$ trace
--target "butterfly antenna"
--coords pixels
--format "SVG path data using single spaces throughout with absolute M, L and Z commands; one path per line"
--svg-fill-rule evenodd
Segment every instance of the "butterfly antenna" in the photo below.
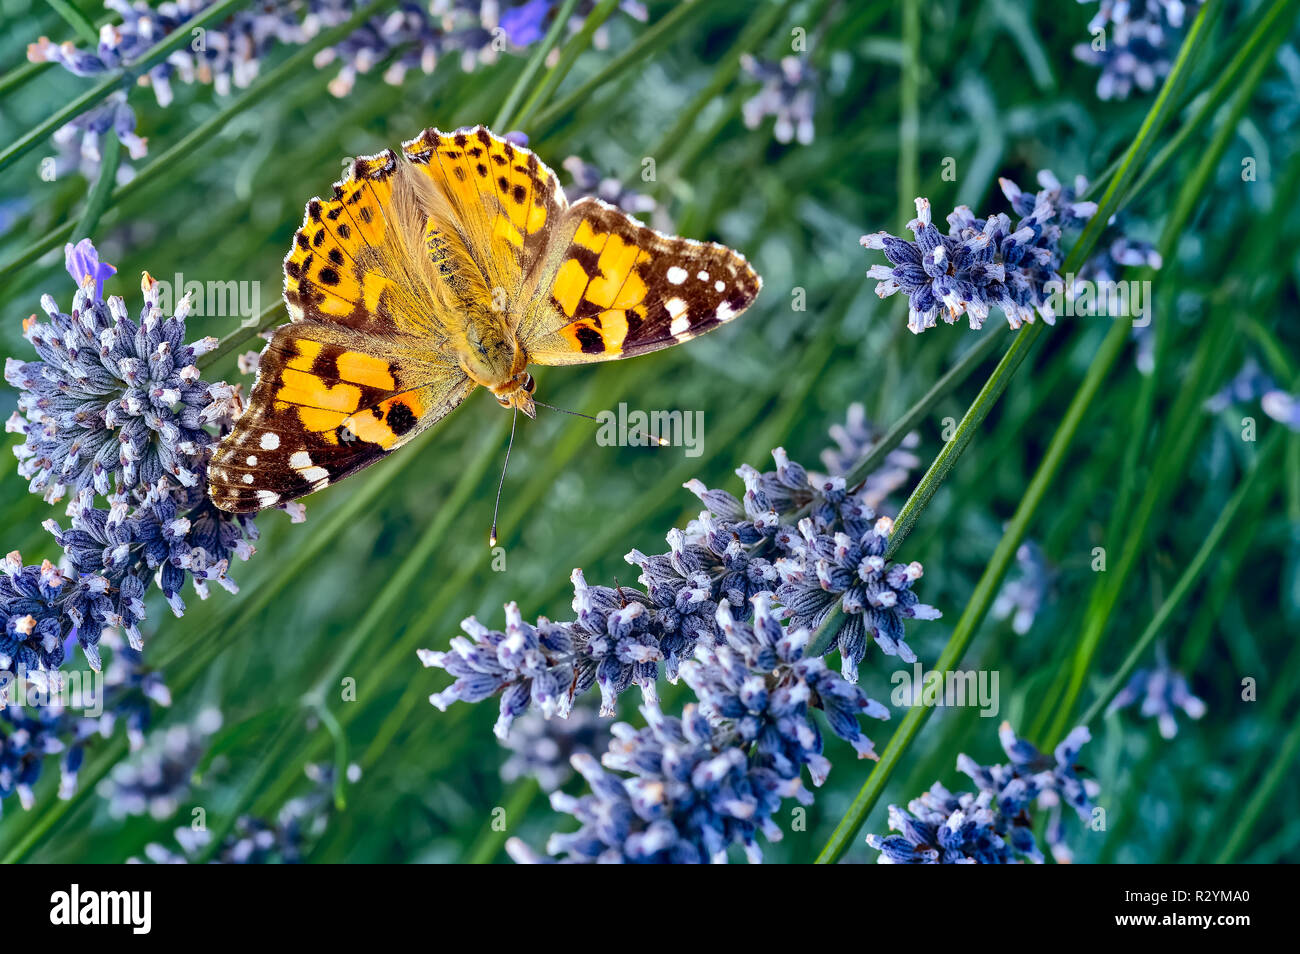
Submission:
M 511 431 L 497 493 L 489 541 L 490 547 L 495 547 L 497 542 L 497 530 L 500 500 L 516 430 L 518 413 L 518 407 L 515 405 L 512 421 Z
M 598 423 L 602 423 L 597 417 L 580 412 L 562 408 L 539 401 L 534 398 L 534 404 L 560 412 L 587 419 Z M 639 434 L 645 436 L 647 440 L 660 446 L 668 446 L 670 442 L 666 439 L 661 437 L 655 437 L 646 431 L 640 431 Z
M 598 418 L 587 414 L 562 408 L 539 401 L 534 398 L 534 404 L 560 412 L 594 421 L 599 422 Z

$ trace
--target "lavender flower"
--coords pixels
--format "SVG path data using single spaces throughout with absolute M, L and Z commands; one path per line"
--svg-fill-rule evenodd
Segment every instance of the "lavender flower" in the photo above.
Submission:
M 177 616 L 185 610 L 180 588 L 190 579 L 200 597 L 206 597 L 209 581 L 235 591 L 226 571 L 233 559 L 248 559 L 258 532 L 251 517 L 219 512 L 206 497 L 206 467 L 217 436 L 230 426 L 238 403 L 233 387 L 201 381 L 195 359 L 215 344 L 215 338 L 185 345 L 187 298 L 170 318 L 161 315 L 157 282 L 144 275 L 145 304 L 139 323 L 130 318 L 120 297 L 103 298 L 103 282 L 116 270 L 100 261 L 94 246 L 86 240 L 65 249 L 66 267 L 79 286 L 70 315 L 61 313 L 50 295 L 42 298 L 50 323 L 28 321 L 25 331 L 38 352 L 38 361 L 8 360 L 5 378 L 22 392 L 7 428 L 25 435 L 16 450 L 21 474 L 52 503 L 70 490 L 67 530 L 51 519 L 44 524 L 66 553 L 62 566 L 24 567 L 16 552 L 4 561 L 0 597 L 5 630 L 0 639 L 0 672 L 25 671 L 28 679 L 45 680 L 63 664 L 72 639 L 80 644 L 92 669 L 100 666 L 97 644 L 105 629 L 124 631 L 133 649 L 140 648 L 145 594 L 154 578 Z M 301 507 L 286 507 L 295 521 L 301 519 Z
M 867 844 L 881 852 L 877 860 L 882 864 L 1013 864 L 1017 858 L 1006 835 L 1015 838 L 1028 829 L 1016 828 L 1009 832 L 1000 831 L 1000 818 L 992 807 L 992 794 L 988 792 L 953 794 L 937 781 L 928 792 L 908 803 L 907 811 L 894 804 L 888 807 L 888 827 L 899 834 L 884 836 L 869 834 Z
M 553 0 L 530 0 L 521 4 L 503 4 L 494 0 L 437 0 L 424 4 L 407 1 L 385 14 L 370 18 L 339 44 L 320 52 L 313 61 L 318 69 L 337 63 L 340 69 L 327 88 L 337 97 L 349 95 L 357 78 L 387 59 L 384 81 L 397 86 L 413 68 L 430 74 L 443 56 L 457 55 L 465 72 L 495 61 L 500 50 L 530 46 L 543 36 L 556 6 Z M 151 87 L 160 108 L 169 106 L 174 96 L 173 83 L 212 85 L 220 96 L 250 85 L 259 74 L 262 60 L 276 45 L 305 45 L 324 31 L 347 22 L 357 11 L 352 0 L 269 0 L 234 13 L 204 30 L 200 42 L 187 43 L 145 73 L 140 82 Z M 44 36 L 27 48 L 30 61 L 56 63 L 77 76 L 97 76 L 126 66 L 208 8 L 216 0 L 172 0 L 154 5 L 142 0 L 105 0 L 104 6 L 121 17 L 122 23 L 103 26 L 96 49 L 82 49 L 73 43 L 54 44 Z M 98 177 L 98 138 L 112 128 L 127 146 L 132 159 L 145 155 L 145 142 L 134 134 L 136 119 L 123 94 L 74 121 L 55 134 L 66 156 L 76 155 L 79 168 L 90 177 Z M 624 11 L 644 22 L 646 10 L 636 2 L 622 3 Z M 569 29 L 577 29 L 593 4 L 582 4 Z M 118 178 L 126 182 L 131 172 L 123 167 Z
M 8 672 L 0 672 L 0 803 L 11 794 L 18 794 L 24 808 L 31 807 L 32 791 L 47 758 L 61 754 L 59 798 L 68 799 L 77 791 L 79 770 L 88 746 L 96 739 L 109 739 L 119 724 L 124 724 L 132 751 L 140 748 L 155 705 L 170 706 L 171 697 L 159 674 L 145 667 L 140 654 L 124 646 L 110 630 L 105 636 L 113 653 L 101 683 L 81 682 L 72 693 L 66 693 L 67 686 L 52 680 L 29 680 L 31 686 L 7 682 Z
M 845 423 L 833 425 L 829 434 L 838 446 L 822 451 L 821 459 L 827 473 L 834 476 L 848 476 L 865 457 L 883 434 L 867 420 L 864 407 L 860 402 L 854 402 L 848 409 Z M 878 469 L 869 474 L 856 492 L 867 507 L 878 510 L 888 496 L 906 484 L 912 473 L 920 465 L 920 460 L 912 451 L 919 443 L 919 435 L 913 432 L 905 437 L 898 447 L 888 453 Z
M 94 247 L 84 240 L 76 249 L 66 246 L 69 271 L 80 284 L 70 314 L 61 312 L 51 295 L 41 297 L 49 322 L 28 321 L 24 334 L 37 351 L 38 361 L 7 360 L 4 379 L 23 393 L 6 429 L 24 435 L 24 443 L 14 450 L 20 459 L 19 472 L 52 503 L 70 489 L 108 495 L 116 486 L 154 488 L 165 475 L 188 488 L 200 482 L 192 459 L 215 441 L 205 426 L 228 395 L 228 386 L 203 383 L 194 360 L 216 346 L 215 337 L 190 344 L 183 342 L 190 299 L 181 300 L 174 315 L 166 318 L 158 307 L 158 284 L 146 275 L 142 285 L 146 301 L 138 323 L 129 317 L 121 297 L 101 298 L 103 271 L 85 271 Z
M 596 756 L 607 748 L 610 740 L 609 723 L 598 716 L 595 710 L 579 704 L 563 718 L 546 719 L 534 710 L 515 721 L 503 743 L 512 753 L 499 770 L 503 781 L 510 783 L 525 777 L 534 777 L 546 792 L 557 790 L 572 777 L 571 757 L 580 754 Z
M 1198 0 L 1102 0 L 1099 9 L 1088 26 L 1092 42 L 1077 44 L 1073 52 L 1078 60 L 1102 69 L 1097 84 L 1097 95 L 1102 100 L 1125 99 L 1136 89 L 1148 93 L 1170 72 L 1171 52 L 1177 48 L 1178 35 L 1184 24 L 1189 7 L 1197 7 Z M 1078 0 L 1085 4 L 1093 0 Z
M 1191 693 L 1187 679 L 1180 673 L 1172 669 L 1162 648 L 1157 654 L 1157 664 L 1154 668 L 1138 670 L 1107 707 L 1107 714 L 1123 709 L 1141 700 L 1140 712 L 1143 717 L 1156 718 L 1161 736 L 1167 740 L 1175 738 L 1178 731 L 1175 711 L 1180 710 L 1194 721 L 1202 718 L 1207 710 L 1204 702 Z
M 668 552 L 648 555 L 634 548 L 625 558 L 640 569 L 639 588 L 591 586 L 580 569 L 572 572 L 574 621 L 526 623 L 516 603 L 507 604 L 505 630 L 490 630 L 471 617 L 445 653 L 421 649 L 420 660 L 453 676 L 452 684 L 429 699 L 438 708 L 500 695 L 496 734 L 508 740 L 511 724 L 524 715 L 523 746 L 540 734 L 532 720 L 569 713 L 579 695 L 599 684 L 602 715 L 613 715 L 623 690 L 640 687 L 647 727 L 614 726 L 615 740 L 601 761 L 580 750 L 569 759 L 592 789 L 586 796 L 552 793 L 553 808 L 578 818 L 579 832 L 551 837 L 547 852 L 568 861 L 698 862 L 726 860 L 729 848 L 738 844 L 752 861 L 762 857 L 756 837 L 780 838 L 772 816 L 785 798 L 812 800 L 801 779 L 805 765 L 814 784 L 820 786 L 830 768 L 813 710 L 821 710 L 830 728 L 862 757 L 876 757 L 858 717 L 888 718 L 888 711 L 854 685 L 868 633 L 888 652 L 916 659 L 903 640 L 903 619 L 938 617 L 911 592 L 922 567 L 889 563 L 882 558 L 892 524 L 864 502 L 882 497 L 914 465 L 911 456 L 888 458 L 886 479 L 870 474 L 850 491 L 844 478 L 812 475 L 777 447 L 773 472 L 739 467 L 745 490 L 742 498 L 693 480 L 685 484 L 707 508 L 684 528 L 667 533 Z M 837 604 L 846 614 L 828 634 L 842 654 L 843 677 L 809 654 L 810 623 L 826 620 Z M 677 719 L 663 715 L 657 699 L 659 676 L 682 678 L 698 699 Z M 869 431 L 859 409 L 839 432 L 840 453 L 859 459 Z M 565 777 L 549 763 L 514 758 L 512 773 L 534 771 L 550 789 Z M 516 839 L 507 846 L 516 861 L 548 861 Z
M 101 161 L 101 143 L 105 134 L 116 136 L 126 148 L 129 159 L 142 159 L 147 153 L 147 141 L 136 134 L 136 115 L 127 104 L 126 93 L 119 91 L 108 96 L 102 102 L 55 131 L 52 138 L 59 154 L 54 159 L 53 176 L 58 179 L 77 172 L 91 180 L 98 178 Z M 134 170 L 127 161 L 120 161 L 114 180 L 119 186 L 134 179 Z
M 576 797 L 557 791 L 550 796 L 554 810 L 574 816 L 582 826 L 575 833 L 551 835 L 546 851 L 569 862 L 692 863 L 726 861 L 728 847 L 739 844 L 752 862 L 762 859 L 757 837 L 760 832 L 773 842 L 782 836 L 772 817 L 784 797 L 793 796 L 800 787 L 797 779 L 782 780 L 771 770 L 751 766 L 742 749 L 719 737 L 714 727 L 696 705 L 686 705 L 681 719 L 663 715 L 656 704 L 648 702 L 640 709 L 648 725 L 640 730 L 622 722 L 612 727 L 615 738 L 601 762 L 588 755 L 575 755 L 571 763 L 590 785 L 591 793 Z M 518 838 L 506 843 L 510 856 L 520 863 L 547 862 Z
M 534 627 L 523 620 L 516 603 L 506 605 L 506 631 L 490 631 L 472 616 L 461 623 L 467 637 L 453 637 L 449 652 L 419 651 L 419 657 L 424 666 L 445 669 L 456 681 L 444 691 L 430 696 L 430 702 L 442 711 L 456 701 L 474 703 L 500 693 L 500 715 L 494 731 L 499 738 L 505 738 L 513 721 L 533 704 L 547 717 L 553 714 L 567 715 L 575 695 L 595 682 L 595 666 L 588 661 L 581 665 L 571 625 L 553 624 L 542 617 Z
M 919 602 L 910 587 L 923 573 L 919 564 L 888 564 L 882 557 L 891 525 L 862 502 L 882 487 L 871 475 L 850 492 L 843 477 L 812 476 L 779 448 L 773 452 L 777 470 L 763 474 L 747 465 L 737 470 L 747 487 L 743 499 L 693 480 L 685 484 L 707 507 L 683 529 L 669 531 L 667 553 L 649 555 L 634 549 L 625 558 L 640 569 L 640 588 L 591 586 L 579 569 L 573 572 L 575 621 L 525 623 L 516 603 L 506 606 L 506 630 L 491 630 L 472 618 L 461 625 L 467 636 L 453 639 L 448 652 L 419 651 L 424 665 L 446 670 L 455 681 L 429 700 L 441 710 L 456 701 L 475 702 L 500 694 L 497 734 L 504 737 L 512 721 L 533 706 L 545 716 L 567 714 L 575 698 L 594 685 L 600 686 L 602 715 L 613 715 L 621 692 L 636 684 L 646 702 L 655 703 L 659 676 L 675 681 L 684 660 L 724 639 L 717 610 L 724 599 L 737 621 L 749 619 L 753 597 L 774 593 L 793 629 L 814 627 L 826 620 L 836 602 L 846 613 L 829 631 L 829 648 L 839 647 L 845 678 L 854 683 L 869 635 L 887 652 L 915 660 L 903 637 L 903 619 L 936 619 L 939 612 Z M 891 460 L 887 465 L 896 472 L 903 462 Z
M 1095 782 L 1081 778 L 1075 760 L 1080 749 L 1090 738 L 1087 728 L 1075 728 L 1049 758 L 1016 736 L 1008 723 L 1003 723 L 998 734 L 1009 762 L 989 767 L 981 766 L 965 755 L 959 755 L 956 766 L 974 782 L 978 791 L 955 795 L 936 782 L 927 793 L 909 803 L 906 811 L 892 804 L 889 808 L 889 827 L 896 835 L 867 835 L 867 844 L 881 852 L 877 860 L 883 864 L 1001 864 L 1025 861 L 1041 863 L 1043 858 L 1032 832 L 1029 812 L 1034 803 L 1051 811 L 1046 835 L 1054 857 L 1061 863 L 1072 859 L 1060 820 L 1060 805 L 1070 804 L 1085 821 L 1091 816 L 1091 800 L 1099 790 Z
M 916 199 L 918 217 L 908 225 L 916 240 L 907 241 L 883 232 L 861 237 L 862 247 L 883 251 L 892 266 L 873 265 L 867 275 L 878 280 L 876 292 L 881 299 L 902 291 L 909 297 L 909 327 L 915 334 L 935 326 L 940 316 L 949 324 L 965 314 L 972 328 L 979 329 L 994 306 L 1003 311 L 1013 329 L 1040 316 L 1049 324 L 1056 322 L 1052 297 L 1065 286 L 1058 270 L 1063 257 L 1060 245 L 1062 228 L 1079 226 L 1096 211 L 1096 204 L 1077 200 L 1079 188 L 1065 189 L 1048 171 L 1039 175 L 1042 190 L 1031 196 L 1009 180 L 1000 180 L 1003 192 L 1021 219 L 1013 231 L 1009 217 L 1000 212 L 985 219 L 976 218 L 968 207 L 960 206 L 948 216 L 949 230 L 945 236 L 932 224 L 929 200 Z
M 219 864 L 294 864 L 303 862 L 308 851 L 326 829 L 333 806 L 335 768 L 332 764 L 312 764 L 306 765 L 305 772 L 313 787 L 308 792 L 287 802 L 273 822 L 248 815 L 240 816 L 213 856 L 212 861 Z M 199 860 L 210 843 L 209 830 L 178 827 L 174 833 L 177 850 L 155 842 L 144 846 L 145 859 L 130 858 L 127 863 L 186 864 Z M 347 781 L 355 784 L 361 777 L 360 767 L 352 763 L 346 770 Z
M 652 198 L 627 189 L 619 179 L 603 175 L 599 167 L 585 162 L 577 156 L 569 156 L 561 165 L 571 175 L 572 182 L 565 190 L 566 196 L 571 203 L 586 197 L 598 198 L 634 215 L 647 215 L 657 210 L 657 202 Z
M 1073 857 L 1064 840 L 1064 830 L 1061 819 L 1061 806 L 1072 807 L 1083 821 L 1090 821 L 1093 799 L 1100 790 L 1095 780 L 1082 777 L 1075 761 L 1082 746 L 1091 739 L 1087 727 L 1076 727 L 1056 748 L 1050 757 L 1041 753 L 1031 744 L 1017 737 L 1008 722 L 1003 722 L 999 729 L 999 739 L 1010 762 L 988 767 L 981 766 L 965 755 L 959 755 L 957 762 L 959 770 L 971 777 L 981 791 L 992 793 L 999 812 L 1009 822 L 1027 813 L 1034 803 L 1049 810 L 1047 841 L 1054 857 L 1058 862 L 1067 862 Z M 1020 842 L 1030 847 L 1019 849 L 1032 860 L 1041 860 L 1031 840 L 1019 833 Z
M 831 766 L 822 753 L 822 738 L 810 711 L 821 708 L 833 733 L 850 743 L 860 758 L 876 758 L 871 740 L 860 731 L 858 715 L 889 719 L 888 708 L 869 698 L 855 685 L 828 669 L 821 658 L 804 656 L 811 636 L 807 629 L 782 626 L 770 605 L 770 594 L 760 593 L 753 598 L 753 624 L 736 620 L 726 599 L 718 606 L 717 621 L 723 637 L 711 645 L 698 645 L 695 660 L 683 664 L 682 677 L 699 698 L 701 711 L 714 722 L 730 728 L 739 746 L 753 753 L 751 763 L 774 771 L 783 779 L 797 778 L 805 764 L 815 785 L 822 785 Z
M 53 519 L 45 523 L 77 571 L 87 574 L 101 573 L 114 585 L 129 578 L 148 579 L 144 571 L 156 572 L 157 582 L 175 615 L 182 616 L 186 607 L 180 591 L 188 578 L 202 599 L 208 596 L 207 582 L 215 582 L 231 593 L 239 592 L 237 584 L 226 575 L 232 559 L 246 560 L 255 552 L 251 544 L 259 534 L 251 516 L 228 514 L 212 505 L 202 485 L 149 494 L 133 509 L 118 500 L 111 509 L 95 508 L 85 493 L 72 508 L 71 528 L 64 532 Z M 138 649 L 139 635 L 134 622 L 112 622 L 125 627 Z M 139 591 L 143 596 L 144 584 L 140 582 Z
M 1275 390 L 1276 386 L 1271 376 L 1263 370 L 1253 357 L 1247 357 L 1234 377 L 1218 392 L 1206 399 L 1203 407 L 1208 413 L 1218 414 L 1236 405 L 1251 403 L 1262 398 L 1268 393 Z
M 33 711 L 21 706 L 4 704 L 0 699 L 0 813 L 7 798 L 16 794 L 23 809 L 29 809 L 34 802 L 33 788 L 39 780 L 46 758 L 65 752 L 66 744 L 61 737 L 62 713 L 58 708 L 42 707 Z
M 755 130 L 767 116 L 775 116 L 774 135 L 779 143 L 797 141 L 803 145 L 812 144 L 815 132 L 813 119 L 819 82 L 816 70 L 803 58 L 791 55 L 783 58 L 777 63 L 760 61 L 746 53 L 741 59 L 742 68 L 752 77 L 762 83 L 761 90 L 742 105 L 742 114 L 745 126 Z
M 1281 423 L 1294 432 L 1300 433 L 1300 400 L 1295 395 L 1279 390 L 1273 390 L 1264 394 L 1261 400 L 1262 408 L 1268 416 Z
M 208 746 L 209 737 L 220 728 L 222 720 L 218 710 L 210 709 L 201 712 L 192 724 L 181 724 L 169 728 L 159 736 L 151 738 L 133 760 L 116 764 L 110 777 L 99 783 L 98 792 L 108 802 L 110 814 L 115 818 L 148 815 L 159 821 L 175 815 L 180 802 L 188 793 L 192 776 Z
M 1053 573 L 1040 546 L 1032 541 L 1026 541 L 1017 549 L 1016 558 L 1019 575 L 1007 581 L 1000 590 L 991 610 L 995 618 L 1002 619 L 1012 618 L 1012 629 L 1021 636 L 1027 633 L 1032 626 L 1051 585 Z
M 806 518 L 799 523 L 801 540 L 792 543 L 793 555 L 776 562 L 782 581 L 776 596 L 792 612 L 791 625 L 818 629 L 837 607 L 846 615 L 836 637 L 845 680 L 856 684 L 859 665 L 865 654 L 867 637 L 871 637 L 886 655 L 897 656 L 909 665 L 918 658 L 905 641 L 903 619 L 938 619 L 942 613 L 920 601 L 910 587 L 924 572 L 919 562 L 905 565 L 887 561 L 884 556 L 893 522 L 884 516 L 870 528 L 856 535 L 842 532 L 831 535 L 819 529 L 813 518 Z
M 57 671 L 64 661 L 67 626 L 63 605 L 67 592 L 72 586 L 62 572 L 47 560 L 39 566 L 23 566 L 20 553 L 12 551 L 0 563 L 0 618 L 4 625 L 0 638 L 0 675 L 20 671 L 39 674 Z

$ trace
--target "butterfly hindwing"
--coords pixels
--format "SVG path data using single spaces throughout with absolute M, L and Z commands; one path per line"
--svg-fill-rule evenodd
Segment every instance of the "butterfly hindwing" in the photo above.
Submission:
M 438 363 L 437 353 L 422 353 L 417 344 L 364 335 L 347 328 L 306 321 L 290 323 L 277 330 L 261 357 L 257 380 L 247 409 L 220 444 L 209 467 L 210 495 L 219 508 L 236 512 L 255 511 L 314 492 L 361 469 L 395 450 L 450 412 L 473 387 L 461 370 Z
M 742 255 L 722 245 L 663 235 L 601 200 L 586 197 L 566 210 L 563 231 L 568 243 L 549 252 L 555 264 L 553 280 L 538 290 L 538 317 L 520 337 L 531 361 L 546 365 L 585 363 L 635 356 L 689 340 L 735 318 L 753 302 L 761 287 L 761 280 Z

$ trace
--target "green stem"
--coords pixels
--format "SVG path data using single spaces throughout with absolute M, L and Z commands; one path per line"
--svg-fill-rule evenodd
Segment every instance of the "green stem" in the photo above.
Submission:
M 537 114 L 532 123 L 533 128 L 540 130 L 554 123 L 568 112 L 589 99 L 592 94 L 611 79 L 651 53 L 671 32 L 708 5 L 703 2 L 684 2 L 678 4 L 658 21 L 643 32 L 637 40 L 600 70 L 559 101 L 552 104 Z
M 92 238 L 97 228 L 100 217 L 109 200 L 110 195 L 113 189 L 121 159 L 122 145 L 115 131 L 110 128 L 101 139 L 101 162 L 98 177 L 88 196 L 85 208 L 76 230 L 76 235 L 80 238 Z
M 951 470 L 989 412 L 1005 390 L 1042 330 L 1044 324 L 1036 323 L 1018 331 L 1012 344 L 990 376 L 960 422 L 952 438 L 946 443 L 904 505 L 895 521 L 885 558 L 892 557 Z
M 595 33 L 618 7 L 620 0 L 602 0 L 584 20 L 582 28 L 566 45 L 557 63 L 550 69 L 542 82 L 538 84 L 518 112 L 515 122 L 516 128 L 525 128 L 539 103 L 546 101 L 567 75 L 579 56 L 587 50 Z
M 7 94 L 13 89 L 27 82 L 54 64 L 47 62 L 26 62 L 3 75 L 0 79 L 0 95 Z
M 468 853 L 467 860 L 469 864 L 490 864 L 498 855 L 511 830 L 517 827 L 516 822 L 525 815 L 529 807 L 541 792 L 540 787 L 534 778 L 526 778 L 521 780 L 512 787 L 507 803 L 504 807 L 504 827 L 499 829 L 489 826 Z
M 500 134 L 504 133 L 513 120 L 517 109 L 525 94 L 550 52 L 559 40 L 561 34 L 565 30 L 576 6 L 577 0 L 565 0 L 546 34 L 531 55 L 497 114 L 492 128 Z
M 1221 541 L 1263 469 L 1281 443 L 1281 432 L 1279 428 L 1271 434 L 1236 491 L 1226 505 L 1195 555 L 1168 596 L 1135 642 L 1123 663 L 1079 721 L 1082 725 L 1091 725 L 1125 684 L 1156 636 L 1183 601 L 1201 575 L 1210 558 L 1217 550 Z
M 68 23 L 83 41 L 92 46 L 97 46 L 99 40 L 98 31 L 82 11 L 66 0 L 46 0 L 49 6 L 55 10 L 64 21 Z

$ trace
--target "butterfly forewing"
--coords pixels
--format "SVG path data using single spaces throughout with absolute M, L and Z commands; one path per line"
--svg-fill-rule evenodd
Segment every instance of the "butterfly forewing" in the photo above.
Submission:
M 554 278 L 539 290 L 538 316 L 521 339 L 532 362 L 552 365 L 583 363 L 634 356 L 684 342 L 735 318 L 755 300 L 762 282 L 743 256 L 722 245 L 663 235 L 616 208 L 592 197 L 577 202 L 566 211 L 561 232 L 568 241 L 554 250 Z

